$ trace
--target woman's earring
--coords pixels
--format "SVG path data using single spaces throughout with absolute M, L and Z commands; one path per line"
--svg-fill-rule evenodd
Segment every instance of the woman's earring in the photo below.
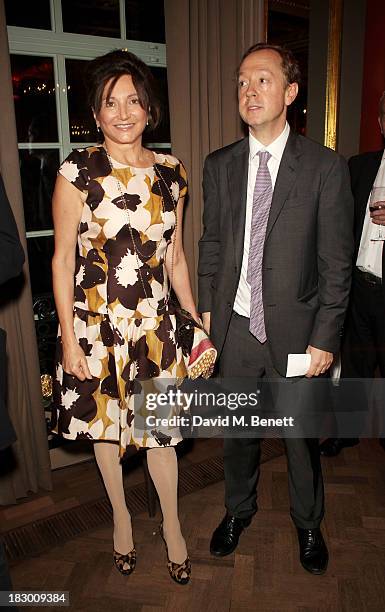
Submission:
M 97 133 L 99 136 L 102 135 L 102 131 L 99 125 L 97 125 Z
M 146 126 L 148 127 L 149 125 L 149 119 L 147 118 Z

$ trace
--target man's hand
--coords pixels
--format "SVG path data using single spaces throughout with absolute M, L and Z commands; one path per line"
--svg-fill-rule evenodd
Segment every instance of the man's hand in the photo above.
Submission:
M 207 334 L 209 335 L 210 331 L 211 317 L 211 312 L 205 312 L 203 313 L 202 314 L 202 318 L 203 326 Z
M 333 361 L 333 353 L 332 353 L 318 349 L 309 345 L 307 348 L 306 353 L 311 355 L 311 361 L 309 369 L 305 376 L 309 378 L 314 376 L 318 376 L 325 373 L 330 367 Z
M 375 204 L 379 204 L 382 205 L 382 208 L 374 211 L 370 213 L 370 216 L 373 223 L 379 225 L 385 225 L 385 202 L 378 202 Z

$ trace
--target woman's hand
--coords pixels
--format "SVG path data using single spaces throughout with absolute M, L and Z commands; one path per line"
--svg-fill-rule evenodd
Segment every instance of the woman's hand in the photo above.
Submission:
M 202 315 L 203 326 L 205 330 L 208 335 L 210 334 L 211 318 L 211 312 L 203 312 Z
M 87 379 L 92 380 L 92 376 L 89 370 L 86 357 L 83 350 L 78 343 L 75 341 L 69 345 L 63 345 L 63 355 L 62 364 L 65 372 L 74 376 L 83 381 Z
M 192 313 L 191 311 L 190 313 L 193 319 L 197 322 L 199 326 L 203 326 L 203 323 L 201 318 L 198 313 L 197 313 L 195 309 Z

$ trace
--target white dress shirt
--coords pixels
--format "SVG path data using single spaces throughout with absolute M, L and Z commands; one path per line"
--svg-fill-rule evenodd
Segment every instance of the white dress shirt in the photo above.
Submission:
M 382 279 L 382 253 L 384 241 L 372 239 L 378 234 L 379 226 L 371 222 L 369 206 L 370 200 L 370 195 L 369 195 L 359 249 L 356 265 L 360 270 L 370 273 Z M 385 186 L 385 150 L 373 186 Z M 382 227 L 382 231 L 385 235 L 385 227 Z
M 261 143 L 249 132 L 249 160 L 245 226 L 243 254 L 242 264 L 239 282 L 233 309 L 239 314 L 246 317 L 250 318 L 250 286 L 247 280 L 247 273 L 249 250 L 252 212 L 253 198 L 257 171 L 259 166 L 259 156 L 256 154 L 260 151 L 268 151 L 271 155 L 267 165 L 270 173 L 273 191 L 274 189 L 276 180 L 281 160 L 290 132 L 290 128 L 287 121 L 285 127 L 281 133 L 270 145 L 266 146 Z

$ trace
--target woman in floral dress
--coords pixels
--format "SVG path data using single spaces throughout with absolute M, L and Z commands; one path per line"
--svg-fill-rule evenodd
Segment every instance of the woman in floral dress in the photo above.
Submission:
M 159 107 L 154 94 L 151 72 L 147 66 L 133 54 L 123 51 L 114 51 L 90 62 L 87 70 L 89 100 L 103 141 L 101 145 L 73 151 L 60 167 L 53 200 L 55 235 L 55 252 L 53 260 L 54 293 L 60 324 L 58 341 L 57 374 L 54 386 L 54 426 L 56 432 L 70 439 L 87 438 L 94 441 L 95 454 L 113 510 L 114 528 L 114 560 L 118 569 L 127 575 L 134 570 L 136 558 L 130 515 L 125 503 L 121 459 L 128 444 L 147 449 L 148 467 L 158 493 L 163 515 L 162 533 L 168 549 L 168 566 L 171 577 L 179 583 L 186 584 L 190 576 L 190 564 L 177 513 L 177 461 L 174 447 L 181 439 L 178 429 L 146 427 L 145 393 L 153 386 L 153 391 L 164 389 L 165 384 L 187 376 L 181 348 L 175 340 L 175 316 L 169 313 L 168 302 L 170 277 L 180 304 L 198 320 L 182 244 L 182 226 L 183 204 L 187 188 L 185 168 L 174 156 L 155 153 L 141 146 L 143 132 L 156 126 L 159 120 Z M 171 406 L 161 417 L 177 415 L 176 409 Z

